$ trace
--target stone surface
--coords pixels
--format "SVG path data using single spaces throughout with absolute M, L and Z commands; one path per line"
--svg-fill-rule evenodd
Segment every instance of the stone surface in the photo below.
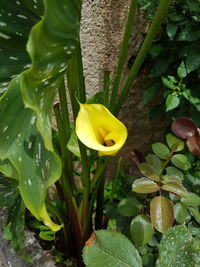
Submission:
M 119 50 L 125 24 L 130 1 L 124 0 L 83 0 L 82 20 L 81 29 L 81 41 L 83 57 L 84 70 L 86 85 L 87 95 L 90 96 L 102 89 L 103 77 L 104 70 L 113 73 L 117 62 Z M 163 133 L 164 122 L 159 122 L 151 123 L 149 120 L 149 115 L 152 105 L 144 105 L 143 100 L 143 91 L 146 86 L 149 85 L 149 81 L 142 71 L 131 89 L 120 115 L 120 119 L 124 122 L 128 129 L 129 136 L 124 149 L 138 149 L 144 153 L 149 152 L 151 147 L 150 145 L 152 142 L 159 141 Z M 144 34 L 147 30 L 149 22 L 145 21 L 140 11 L 138 9 L 133 29 L 132 36 L 124 69 L 123 80 L 127 77 L 128 71 L 128 62 L 132 55 L 135 55 L 142 42 Z
M 3 240 L 3 235 L 2 226 L 4 219 L 4 213 L 1 209 L 0 212 L 0 267 L 55 267 L 55 265 L 53 261 L 47 258 L 47 257 L 40 246 L 35 238 L 33 233 L 28 231 L 25 232 L 26 237 L 25 244 L 25 250 L 28 256 L 29 256 L 33 259 L 33 263 L 29 263 L 24 260 L 11 248 L 10 243 L 10 242 L 4 239 Z

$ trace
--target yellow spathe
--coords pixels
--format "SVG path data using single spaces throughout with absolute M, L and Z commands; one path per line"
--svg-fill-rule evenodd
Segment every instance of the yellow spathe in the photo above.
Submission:
M 100 156 L 107 155 L 115 155 L 124 144 L 126 140 L 127 136 L 127 130 L 123 123 L 119 121 L 116 117 L 114 117 L 106 107 L 100 104 L 80 104 L 80 110 L 77 117 L 76 122 L 76 133 L 80 141 L 86 146 L 90 148 L 98 151 Z

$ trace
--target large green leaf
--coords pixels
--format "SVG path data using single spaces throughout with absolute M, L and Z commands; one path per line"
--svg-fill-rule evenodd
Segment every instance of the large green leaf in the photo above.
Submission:
M 159 246 L 159 255 L 156 267 L 175 267 L 188 266 L 192 266 L 196 267 L 199 266 L 200 258 L 200 242 L 192 236 L 192 233 L 187 229 L 185 225 L 181 225 L 170 228 L 168 231 L 166 231 L 164 235 Z
M 27 260 L 30 261 L 31 259 L 27 256 L 25 255 L 24 250 L 24 230 L 25 222 L 24 218 L 25 212 L 25 206 L 20 195 L 18 187 L 18 182 L 12 179 L 8 179 L 7 177 L 0 177 L 0 207 L 5 207 L 6 209 L 7 216 L 6 220 L 4 224 L 4 238 L 11 240 L 12 245 L 19 254 Z
M 26 49 L 26 45 L 29 33 L 32 27 L 36 22 L 40 20 L 43 10 L 43 1 L 41 0 L 34 1 L 30 0 L 24 0 L 12 1 L 0 0 L 0 12 L 1 16 L 0 23 L 0 55 L 1 59 L 0 68 L 0 95 L 4 92 L 7 87 L 8 83 L 13 76 L 19 73 L 29 66 L 31 62 Z
M 109 231 L 101 230 L 95 232 L 94 235 L 93 240 L 91 240 L 90 244 L 87 242 L 88 245 L 84 247 L 83 254 L 84 263 L 88 267 L 111 267 L 115 266 L 126 267 L 142 267 L 142 263 L 139 254 L 132 243 L 123 235 L 119 233 Z
M 80 0 L 71 1 L 69 0 L 48 0 L 44 1 L 45 7 L 45 11 L 44 18 L 34 26 L 29 37 L 28 45 L 28 49 L 32 62 L 32 67 L 21 74 L 12 80 L 7 90 L 0 99 L 0 115 L 1 119 L 0 132 L 0 156 L 1 162 L 0 167 L 0 171 L 5 172 L 5 162 L 12 172 L 14 177 L 19 179 L 19 186 L 22 197 L 27 207 L 37 219 L 41 220 L 53 230 L 58 230 L 60 227 L 52 223 L 47 213 L 44 202 L 47 188 L 57 180 L 61 174 L 61 163 L 53 148 L 51 132 L 50 117 L 53 103 L 57 88 L 62 80 L 72 54 L 79 42 L 79 28 L 81 4 Z

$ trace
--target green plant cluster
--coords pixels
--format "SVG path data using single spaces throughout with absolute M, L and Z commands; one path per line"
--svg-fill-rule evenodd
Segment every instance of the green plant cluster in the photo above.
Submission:
M 167 16 L 156 38 L 153 43 L 149 53 L 149 58 L 153 64 L 149 76 L 154 80 L 151 84 L 144 92 L 144 102 L 147 103 L 151 101 L 156 95 L 162 93 L 163 98 L 162 103 L 154 107 L 150 116 L 151 119 L 156 119 L 161 116 L 173 117 L 188 116 L 194 120 L 199 126 L 200 96 L 199 84 L 200 72 L 200 34 L 199 30 L 200 14 L 200 2 L 196 0 L 181 0 L 177 1 L 173 1 Z M 140 0 L 139 2 L 147 17 L 151 19 L 155 11 L 155 7 L 158 0 L 154 1 Z

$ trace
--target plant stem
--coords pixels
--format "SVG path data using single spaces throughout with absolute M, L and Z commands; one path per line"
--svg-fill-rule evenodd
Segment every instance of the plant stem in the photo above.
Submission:
M 105 71 L 104 74 L 104 80 L 103 85 L 104 95 L 105 93 L 104 98 L 104 104 L 107 108 L 109 104 L 109 93 L 110 77 L 110 73 L 107 71 Z
M 117 67 L 114 78 L 113 85 L 111 90 L 112 94 L 111 92 L 110 108 L 111 112 L 114 110 L 115 102 L 116 102 L 116 98 L 118 91 L 121 78 L 121 76 L 124 64 L 126 59 L 126 55 L 128 48 L 130 37 L 132 31 L 132 27 L 136 12 L 137 2 L 137 0 L 132 0 L 131 3 L 129 10 L 127 21 L 124 34 L 123 40 L 121 46 L 118 62 Z
M 112 188 L 110 196 L 110 200 L 108 201 L 112 202 L 113 200 L 114 195 L 115 193 L 117 182 L 117 177 L 118 179 L 120 169 L 121 161 L 122 158 L 120 157 L 118 161 L 118 163 L 116 173 L 113 181 Z
M 158 5 L 157 11 L 151 24 L 150 28 L 146 37 L 141 47 L 133 65 L 128 76 L 125 84 L 119 97 L 114 109 L 114 110 L 113 114 L 118 115 L 122 105 L 124 102 L 130 88 L 141 66 L 144 61 L 153 41 L 160 26 L 172 1 L 173 0 L 160 0 L 159 7 Z
M 60 119 L 62 118 L 62 129 L 63 127 L 62 134 L 62 145 L 61 143 L 62 156 L 67 166 L 67 171 L 68 175 L 72 181 L 73 171 L 72 154 L 66 147 L 70 137 L 71 132 L 70 125 L 69 115 L 68 108 L 67 97 L 66 92 L 64 79 L 61 85 L 58 90 L 59 94 L 60 104 L 61 118 L 60 117 L 60 115 L 58 119 Z
M 103 171 L 101 175 L 102 176 L 101 180 L 97 193 L 96 206 L 97 204 L 96 208 L 95 225 L 95 230 L 98 230 L 102 228 L 103 219 L 103 215 L 104 199 L 104 193 L 105 177 L 105 171 Z

